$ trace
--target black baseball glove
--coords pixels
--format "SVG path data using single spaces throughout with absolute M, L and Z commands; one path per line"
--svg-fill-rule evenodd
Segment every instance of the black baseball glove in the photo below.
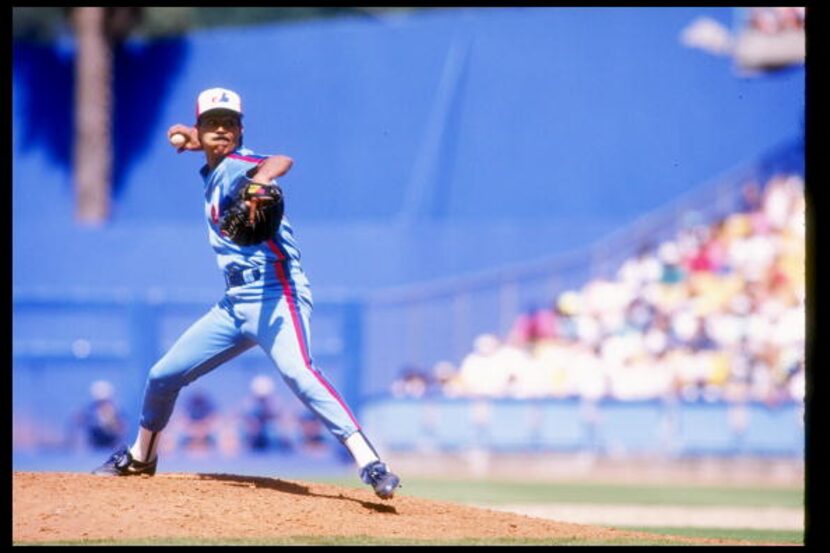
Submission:
M 224 213 L 221 223 L 221 230 L 222 234 L 237 244 L 243 246 L 248 246 L 260 243 L 272 237 L 280 225 L 284 212 L 284 202 L 282 190 L 278 185 L 249 182 L 241 188 L 234 202 Z

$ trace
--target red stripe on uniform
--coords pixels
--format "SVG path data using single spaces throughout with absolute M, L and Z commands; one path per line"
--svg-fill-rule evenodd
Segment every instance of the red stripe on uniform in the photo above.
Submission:
M 235 159 L 257 164 L 261 162 L 266 158 L 262 157 L 258 157 L 246 156 L 232 153 L 227 156 L 233 159 Z
M 271 239 L 267 239 L 267 243 L 269 247 L 276 256 L 278 261 L 284 261 L 286 258 L 286 256 L 279 246 Z
M 295 333 L 305 366 L 315 377 L 329 392 L 337 401 L 348 415 L 358 430 L 360 427 L 350 410 L 339 395 L 325 379 L 316 371 L 312 368 L 312 364 L 306 346 L 298 309 L 295 302 L 290 283 L 284 269 L 283 265 L 278 261 L 274 266 L 276 275 L 283 289 L 283 293 L 289 308 Z M 270 249 L 277 255 L 278 259 L 284 259 L 284 256 L 275 242 L 271 238 L 267 242 Z

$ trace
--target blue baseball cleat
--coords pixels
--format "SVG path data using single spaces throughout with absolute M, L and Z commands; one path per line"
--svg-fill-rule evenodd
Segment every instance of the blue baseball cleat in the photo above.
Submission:
M 363 482 L 372 486 L 377 496 L 383 499 L 391 499 L 394 495 L 395 490 L 400 486 L 400 478 L 389 470 L 386 465 L 380 461 L 374 461 L 362 469 L 360 476 Z
M 92 471 L 92 474 L 102 476 L 126 476 L 145 475 L 153 476 L 156 472 L 158 457 L 149 462 L 141 462 L 134 460 L 127 446 L 123 446 L 112 454 L 110 458 L 102 465 Z

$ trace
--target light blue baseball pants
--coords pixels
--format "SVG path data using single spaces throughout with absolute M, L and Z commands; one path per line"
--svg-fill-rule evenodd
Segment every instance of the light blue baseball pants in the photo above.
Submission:
M 320 370 L 315 367 L 310 352 L 310 336 L 309 321 L 313 305 L 307 278 L 298 264 L 279 262 L 265 268 L 263 277 L 256 281 L 229 288 L 222 300 L 184 332 L 170 349 L 150 370 L 145 387 L 140 425 L 153 432 L 161 431 L 168 423 L 180 390 L 185 386 L 254 346 L 259 345 L 271 359 L 290 388 L 305 405 L 318 415 L 332 434 L 343 441 L 360 428 L 354 416 L 342 398 Z

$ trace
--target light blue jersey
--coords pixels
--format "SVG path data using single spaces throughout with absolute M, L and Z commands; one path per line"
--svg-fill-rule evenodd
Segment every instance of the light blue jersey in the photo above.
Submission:
M 246 246 L 237 245 L 222 234 L 220 228 L 223 213 L 235 202 L 239 190 L 246 185 L 249 179 L 247 174 L 268 156 L 255 155 L 251 150 L 240 148 L 224 158 L 212 171 L 205 165 L 200 171 L 204 181 L 205 211 L 209 232 L 210 244 L 216 253 L 219 267 L 223 271 L 232 265 L 242 268 L 264 267 L 278 261 L 290 260 L 300 262 L 300 253 L 291 226 L 287 218 L 283 216 L 282 223 L 273 239 L 256 245 Z

